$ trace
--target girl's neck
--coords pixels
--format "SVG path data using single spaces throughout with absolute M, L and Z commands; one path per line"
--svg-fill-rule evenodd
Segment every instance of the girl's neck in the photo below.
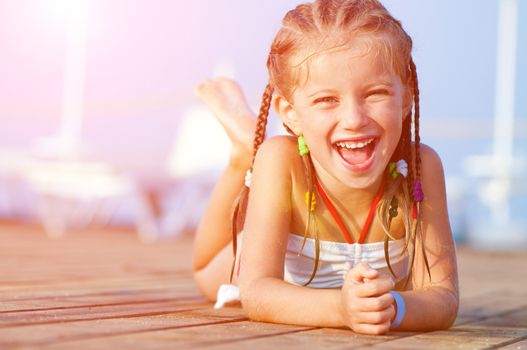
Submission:
M 353 203 L 355 206 L 360 207 L 364 206 L 369 207 L 372 200 L 378 192 L 383 180 L 381 176 L 370 184 L 368 187 L 362 188 L 353 188 L 344 184 L 327 171 L 313 158 L 313 163 L 317 177 L 331 199 L 340 204 Z

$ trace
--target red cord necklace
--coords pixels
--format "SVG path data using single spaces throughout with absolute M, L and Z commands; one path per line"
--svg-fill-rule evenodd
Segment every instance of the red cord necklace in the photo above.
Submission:
M 332 216 L 342 232 L 343 236 L 349 244 L 354 244 L 353 239 L 350 233 L 344 224 L 341 218 L 336 209 L 331 202 L 322 186 L 319 181 L 315 175 L 315 183 L 318 191 L 321 197 Z M 383 194 L 384 190 L 384 181 L 383 181 L 370 207 L 368 215 L 366 221 L 363 226 L 361 232 L 359 239 L 357 243 L 362 244 L 371 227 L 376 207 L 380 200 Z

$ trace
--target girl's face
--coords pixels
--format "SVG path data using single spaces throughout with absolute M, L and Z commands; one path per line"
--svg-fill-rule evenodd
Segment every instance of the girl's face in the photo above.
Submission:
M 320 175 L 325 172 L 349 187 L 365 189 L 374 185 L 384 171 L 400 139 L 402 128 L 404 101 L 404 89 L 400 78 L 389 69 L 387 64 L 383 64 L 381 55 L 365 54 L 364 47 L 347 48 L 322 54 L 316 57 L 309 63 L 307 81 L 293 91 L 293 109 L 297 122 L 297 132 L 302 133 L 309 148 L 316 167 Z

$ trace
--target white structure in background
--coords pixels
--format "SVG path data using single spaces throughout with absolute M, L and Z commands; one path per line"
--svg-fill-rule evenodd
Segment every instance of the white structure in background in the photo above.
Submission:
M 84 101 L 86 55 L 87 25 L 89 13 L 89 2 L 85 0 L 56 0 L 50 3 L 55 16 L 62 18 L 65 22 L 66 40 L 66 51 L 62 98 L 62 114 L 59 134 L 54 136 L 38 140 L 36 146 L 36 152 L 44 156 L 67 158 L 76 158 L 81 153 L 81 137 Z
M 126 198 L 132 199 L 136 205 L 136 224 L 140 237 L 148 240 L 157 233 L 149 231 L 157 225 L 152 223 L 153 217 L 148 211 L 149 207 L 147 201 L 134 182 L 114 169 L 108 164 L 83 159 L 87 152 L 86 147 L 82 142 L 82 126 L 84 102 L 87 27 L 89 12 L 89 0 L 53 0 L 46 2 L 48 15 L 53 16 L 55 21 L 64 21 L 67 42 L 65 62 L 61 120 L 59 134 L 37 140 L 30 155 L 18 156 L 16 162 L 4 154 L 0 163 L 11 174 L 26 181 L 36 196 L 36 211 L 39 219 L 50 236 L 58 237 L 73 229 L 86 226 L 94 222 L 101 224 L 107 223 L 120 201 Z
M 513 149 L 515 134 L 514 126 L 515 106 L 516 65 L 518 34 L 518 0 L 499 0 L 499 7 L 496 82 L 496 92 L 493 149 L 493 154 L 484 156 L 476 156 L 468 158 L 465 165 L 469 176 L 484 178 L 484 180 L 478 191 L 481 200 L 490 207 L 491 214 L 490 223 L 487 217 L 471 228 L 468 237 L 472 245 L 494 248 L 504 247 L 508 248 L 527 244 L 527 227 L 524 223 L 512 222 L 510 210 L 510 197 L 518 194 L 514 182 L 526 181 L 525 174 L 527 169 L 525 158 L 521 158 L 513 154 Z

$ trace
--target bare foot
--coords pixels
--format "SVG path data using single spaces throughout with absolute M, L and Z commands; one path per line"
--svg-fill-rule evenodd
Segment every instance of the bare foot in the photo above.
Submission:
M 217 78 L 215 79 L 207 80 L 200 84 L 195 89 L 195 94 L 213 113 L 224 128 L 233 145 L 231 157 L 231 162 L 234 162 L 245 165 L 249 165 L 252 160 L 253 137 L 256 125 L 256 117 L 249 107 L 241 89 L 236 81 L 226 78 Z

